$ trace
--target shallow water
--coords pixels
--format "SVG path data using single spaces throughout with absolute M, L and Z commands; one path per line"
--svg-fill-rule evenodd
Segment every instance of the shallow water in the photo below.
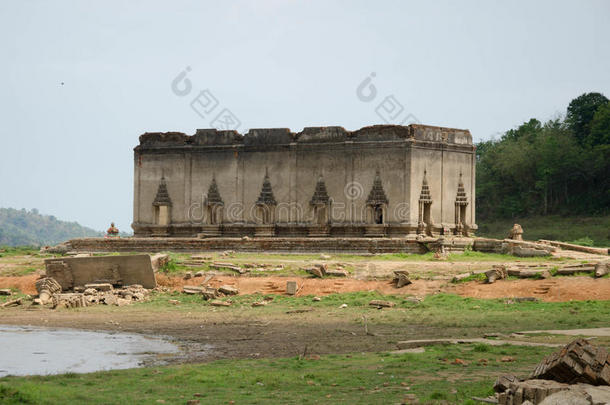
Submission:
M 150 362 L 162 362 L 162 358 L 179 353 L 179 348 L 167 340 L 135 334 L 85 331 L 81 330 L 24 326 L 10 326 L 0 325 L 0 377 L 8 375 L 39 375 L 65 373 L 69 372 L 82 373 L 106 370 L 138 367 Z

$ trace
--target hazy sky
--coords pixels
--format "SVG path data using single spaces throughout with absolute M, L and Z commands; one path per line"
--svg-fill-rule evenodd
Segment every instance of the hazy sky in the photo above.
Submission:
M 584 92 L 598 91 L 610 96 L 610 1 L 287 1 L 53 1 L 1 0 L 0 5 L 0 141 L 0 207 L 31 208 L 101 230 L 114 220 L 121 230 L 131 231 L 133 188 L 133 150 L 141 133 L 148 131 L 180 131 L 192 134 L 196 128 L 208 128 L 214 116 L 199 116 L 189 104 L 204 89 L 219 102 L 215 113 L 226 107 L 239 119 L 242 134 L 250 128 L 287 127 L 299 132 L 304 126 L 339 125 L 349 130 L 383 122 L 375 108 L 390 95 L 422 123 L 470 129 L 475 140 L 488 139 L 532 117 L 544 120 L 563 114 L 570 100 Z M 187 67 L 192 90 L 187 96 L 175 95 L 170 84 Z M 356 88 L 372 73 L 377 97 L 367 102 L 357 97 Z

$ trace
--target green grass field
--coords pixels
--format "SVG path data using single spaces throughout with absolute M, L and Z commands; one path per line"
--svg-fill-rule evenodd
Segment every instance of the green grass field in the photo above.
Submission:
M 471 396 L 489 396 L 496 376 L 505 373 L 527 374 L 541 357 L 550 353 L 553 349 L 510 346 L 493 346 L 478 344 L 470 345 L 428 347 L 422 354 L 361 353 L 315 357 L 248 360 L 226 360 L 197 365 L 183 365 L 80 374 L 69 374 L 39 377 L 7 377 L 0 380 L 0 404 L 45 404 L 68 403 L 107 404 L 159 403 L 184 404 L 189 399 L 199 399 L 201 403 L 218 404 L 255 404 L 268 403 L 291 404 L 311 404 L 320 402 L 382 404 L 400 403 L 413 395 L 422 403 L 473 403 Z M 503 362 L 501 358 L 511 356 L 515 361 Z
M 590 217 L 564 217 L 556 215 L 552 216 L 545 216 L 485 221 L 486 220 L 477 220 L 479 227 L 476 236 L 496 238 L 506 238 L 514 223 L 518 223 L 523 227 L 524 231 L 523 238 L 527 240 L 536 240 L 540 239 L 555 240 L 567 242 L 581 242 L 585 239 L 591 239 L 594 246 L 605 247 L 610 247 L 610 216 Z

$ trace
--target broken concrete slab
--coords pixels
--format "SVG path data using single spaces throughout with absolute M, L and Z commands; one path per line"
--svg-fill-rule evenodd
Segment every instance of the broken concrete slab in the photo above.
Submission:
M 125 285 L 140 284 L 149 289 L 157 287 L 149 255 L 138 255 L 99 256 L 89 257 L 68 257 L 49 259 L 45 259 L 46 273 L 47 277 L 52 277 L 59 283 L 64 291 L 71 289 L 76 286 L 83 286 L 90 283 L 108 283 L 114 285 Z

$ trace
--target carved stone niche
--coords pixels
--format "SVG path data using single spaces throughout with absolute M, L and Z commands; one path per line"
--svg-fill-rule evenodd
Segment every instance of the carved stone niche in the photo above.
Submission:
M 310 201 L 312 224 L 308 228 L 308 235 L 312 237 L 324 237 L 330 235 L 330 213 L 331 199 L 329 198 L 324 180 L 321 175 L 318 180 L 312 197 Z
M 256 206 L 256 220 L 257 224 L 254 228 L 254 235 L 260 237 L 275 236 L 275 209 L 277 205 L 273 192 L 268 172 L 266 172 L 263 182 L 261 192 L 255 204 Z
M 209 237 L 214 237 L 221 236 L 222 232 L 222 228 L 224 208 L 224 202 L 221 197 L 218 188 L 215 177 L 214 176 L 209 187 L 207 196 L 204 204 L 206 209 L 206 224 L 202 226 L 202 232 L 198 236 L 202 238 Z
M 422 182 L 422 186 L 418 203 L 418 221 L 417 234 L 431 236 L 432 232 L 431 206 L 433 202 L 430 191 L 427 179 L 427 174 L 424 169 L 424 174 Z
M 387 214 L 388 200 L 384 190 L 379 171 L 377 171 L 372 186 L 366 202 L 366 224 L 364 228 L 366 237 L 381 237 L 386 235 L 386 228 Z
M 152 204 L 154 209 L 154 217 L 153 236 L 167 236 L 170 234 L 171 216 L 171 211 L 172 203 L 164 176 L 163 175 L 160 181 L 155 199 Z

